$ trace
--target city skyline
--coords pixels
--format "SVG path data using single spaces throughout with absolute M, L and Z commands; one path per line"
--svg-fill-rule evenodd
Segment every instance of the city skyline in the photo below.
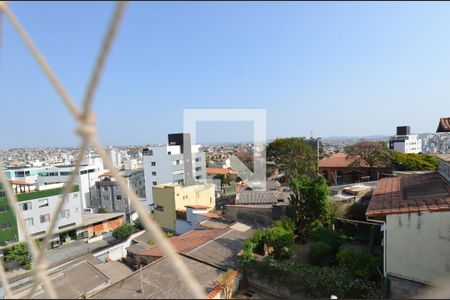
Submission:
M 446 3 L 432 3 L 425 7 L 415 3 L 369 3 L 313 5 L 308 3 L 201 3 L 132 3 L 129 7 L 94 102 L 100 141 L 109 145 L 164 143 L 166 133 L 181 132 L 183 108 L 263 108 L 267 110 L 268 139 L 285 136 L 309 136 L 312 130 L 314 137 L 384 135 L 393 135 L 397 125 L 410 125 L 414 133 L 433 132 L 445 106 L 448 92 L 445 84 L 450 77 L 450 42 L 443 37 L 450 26 L 450 6 Z M 3 22 L 2 46 L 0 60 L 0 95 L 5 124 L 12 124 L 14 130 L 4 131 L 0 148 L 56 146 L 78 146 L 78 137 L 74 134 L 75 124 L 8 22 Z M 77 101 L 81 98 L 112 9 L 112 3 L 12 3 L 11 6 L 68 90 Z M 199 130 L 199 143 L 215 143 L 217 136 L 228 142 L 249 140 L 251 129 L 248 125 L 222 126 L 218 123 Z M 425 105 L 432 100 L 435 105 Z

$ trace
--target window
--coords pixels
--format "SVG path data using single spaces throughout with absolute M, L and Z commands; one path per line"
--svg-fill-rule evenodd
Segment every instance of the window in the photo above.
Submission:
M 155 181 L 154 180 L 152 184 L 154 185 L 157 185 L 157 182 Z
M 21 203 L 20 205 L 21 211 L 25 211 L 33 209 L 32 208 L 31 202 L 24 202 L 26 203 Z
M 156 166 L 156 162 L 151 162 L 151 166 Z
M 107 195 L 103 195 L 102 199 L 106 201 L 109 201 L 109 196 Z
M 73 194 L 73 198 L 76 199 L 78 198 L 78 193 L 74 193 L 76 194 Z
M 5 224 L 0 224 L 0 230 L 7 230 L 11 228 L 11 224 L 7 223 L 3 223 Z
M 158 204 L 155 208 L 155 210 L 162 212 L 164 212 L 164 207 L 159 205 Z
M 40 208 L 44 207 L 48 207 L 49 206 L 48 201 L 48 199 L 41 199 L 43 200 L 39 200 L 38 203 L 38 207 Z
M 70 216 L 70 212 L 67 208 L 67 210 L 62 210 L 61 213 L 61 218 L 69 218 Z
M 197 176 L 194 178 L 198 179 L 201 179 L 201 176 Z
M 85 171 L 81 171 L 80 174 L 82 175 L 87 174 L 87 170 L 83 170 Z
M 122 200 L 122 199 L 121 195 L 117 195 L 116 198 L 118 200 Z
M 108 191 L 108 187 L 103 187 L 103 191 L 107 192 Z
M 201 167 L 196 167 L 195 171 L 200 171 L 201 169 Z
M 71 172 L 60 172 L 60 176 L 70 176 L 71 174 Z
M 153 173 L 152 171 L 152 176 L 156 176 L 157 175 L 155 171 Z
M 196 162 L 200 162 L 201 160 L 201 158 L 196 158 L 195 160 Z
M 40 223 L 45 223 L 50 221 L 50 214 L 43 214 L 45 215 L 41 215 L 40 218 Z
M 27 218 L 24 220 L 27 227 L 30 227 L 34 225 L 34 221 L 33 218 Z
M 171 155 L 171 151 L 168 151 L 168 155 Z

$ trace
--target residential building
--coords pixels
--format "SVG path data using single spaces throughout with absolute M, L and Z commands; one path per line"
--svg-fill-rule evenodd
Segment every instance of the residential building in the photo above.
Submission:
M 45 188 L 41 186 L 40 190 L 31 192 L 24 192 L 16 195 L 18 201 L 17 205 L 19 209 L 31 235 L 37 238 L 41 238 L 46 234 L 50 220 L 55 209 L 58 203 L 62 189 L 60 184 L 56 189 L 54 185 Z M 57 245 L 69 238 L 76 239 L 76 228 L 83 225 L 82 209 L 81 198 L 78 186 L 74 186 L 73 192 L 69 193 L 64 200 L 64 205 L 57 222 L 55 235 L 52 237 L 51 242 L 53 246 Z M 16 241 L 24 241 L 26 237 L 17 224 L 13 212 L 8 203 L 4 192 L 0 193 L 0 227 L 0 244 L 5 244 Z
M 21 167 L 19 168 L 9 168 L 4 171 L 5 175 L 8 179 L 13 180 L 21 181 L 32 184 L 36 184 L 38 179 L 38 176 L 46 169 L 43 167 Z
M 135 208 L 131 205 L 131 201 L 127 194 L 122 191 L 115 180 L 111 175 L 109 171 L 100 176 L 101 180 L 96 182 L 96 198 L 94 206 L 97 210 L 101 208 L 109 212 L 123 212 L 126 216 L 126 222 L 130 223 L 138 218 Z M 145 207 L 145 188 L 144 169 L 137 169 L 135 170 L 130 170 L 122 171 L 121 174 L 125 179 L 128 187 L 136 193 L 141 200 L 143 206 Z
M 100 160 L 91 159 L 89 162 L 93 164 L 82 165 L 79 170 L 77 175 L 75 178 L 74 183 L 79 186 L 83 208 L 84 209 L 88 209 L 94 207 L 95 195 L 95 182 L 99 181 L 99 176 L 104 173 L 103 164 Z M 57 183 L 64 183 L 68 181 L 71 174 L 75 168 L 74 166 L 53 166 L 51 167 L 47 167 L 45 170 L 41 171 L 37 179 L 37 185 L 40 186 Z
M 122 163 L 122 157 L 120 152 L 115 149 L 111 146 L 109 146 L 106 150 L 107 155 L 108 155 L 112 162 L 112 164 L 115 168 L 120 169 L 121 169 Z
M 438 172 L 410 175 L 383 179 L 378 182 L 366 213 L 368 219 L 380 222 L 384 225 L 384 273 L 390 281 L 390 293 L 392 298 L 407 298 L 416 297 L 426 289 L 438 290 L 447 286 L 450 278 L 450 240 L 449 236 L 450 220 L 450 192 L 449 175 L 450 155 L 442 155 L 440 159 Z
M 222 299 L 226 296 L 222 293 L 223 287 L 216 282 L 220 275 L 230 269 L 236 270 L 238 255 L 243 247 L 244 243 L 254 232 L 250 227 L 240 223 L 235 223 L 222 228 L 214 229 L 194 230 L 179 236 L 170 237 L 169 241 L 177 252 L 181 254 L 179 257 L 187 268 L 203 288 L 206 295 L 209 299 Z M 141 264 L 149 261 L 148 265 L 138 270 L 132 275 L 115 284 L 108 287 L 96 294 L 93 298 L 100 299 L 119 298 L 123 299 L 146 298 L 192 298 L 189 287 L 183 283 L 158 246 L 154 246 L 141 251 L 138 255 L 133 254 L 135 260 Z M 234 288 L 238 289 L 240 277 L 239 272 L 235 271 Z
M 186 186 L 185 187 L 174 184 L 165 184 L 153 186 L 153 192 L 154 208 L 153 215 L 155 219 L 164 229 L 176 232 L 176 227 L 177 211 L 186 212 L 186 206 L 192 206 L 197 205 L 197 208 L 201 206 L 205 208 L 209 211 L 213 210 L 215 206 L 215 186 L 212 184 L 206 184 Z
M 209 211 L 211 207 L 200 205 L 187 205 L 185 210 L 176 210 L 176 220 L 175 233 L 180 234 L 197 229 L 202 228 L 202 222 L 208 219 L 215 219 L 220 220 L 224 218 Z
M 397 129 L 397 135 L 390 138 L 389 143 L 389 148 L 397 152 L 404 153 L 422 153 L 422 141 L 418 135 L 410 134 L 410 126 L 398 126 Z
M 101 236 L 106 234 L 110 234 L 115 229 L 123 225 L 125 222 L 124 213 L 101 213 L 99 214 L 85 214 L 83 226 L 77 229 L 77 236 L 83 239 Z
M 285 216 L 288 203 L 289 192 L 269 191 L 244 191 L 236 193 L 235 201 L 226 205 L 224 211 L 225 219 L 229 221 L 239 221 L 258 226 L 269 226 L 276 220 L 283 218 Z
M 340 152 L 329 157 L 319 160 L 319 173 L 324 176 L 328 183 L 334 185 L 339 185 L 379 179 L 387 169 L 385 166 L 376 166 L 371 169 L 365 161 L 354 158 L 349 158 L 347 154 Z
M 149 207 L 153 208 L 153 201 L 152 186 L 164 184 L 176 183 L 180 185 L 188 185 L 193 184 L 197 181 L 202 181 L 206 180 L 206 164 L 205 153 L 200 151 L 200 145 L 190 145 L 190 134 L 184 133 L 168 134 L 168 145 L 160 146 L 147 147 L 143 149 L 143 159 L 146 188 L 146 200 Z

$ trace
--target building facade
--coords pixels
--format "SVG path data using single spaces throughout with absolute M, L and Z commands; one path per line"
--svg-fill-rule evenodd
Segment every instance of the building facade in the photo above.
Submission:
M 173 184 L 166 184 L 153 186 L 153 190 L 154 208 L 153 215 L 156 221 L 164 228 L 171 231 L 176 232 L 176 228 L 177 212 L 186 212 L 186 206 L 196 207 L 200 209 L 206 209 L 208 212 L 214 209 L 215 205 L 215 186 L 212 184 L 205 184 L 188 186 L 184 187 Z
M 131 204 L 130 200 L 125 193 L 121 190 L 116 181 L 112 178 L 108 172 L 102 175 L 101 180 L 96 182 L 96 196 L 95 209 L 103 209 L 109 212 L 124 212 L 126 217 L 126 222 L 130 223 L 137 219 L 137 214 L 135 209 Z M 142 204 L 145 208 L 145 181 L 143 168 L 139 170 L 128 170 L 120 173 L 125 179 L 129 188 L 135 192 L 140 199 L 142 199 Z
M 422 139 L 417 135 L 410 134 L 410 126 L 398 126 L 397 129 L 397 135 L 390 138 L 389 143 L 389 148 L 397 152 L 404 153 L 422 153 Z
M 53 212 L 56 208 L 62 189 L 61 187 L 53 188 L 43 189 L 37 191 L 21 193 L 16 195 L 18 201 L 17 205 L 22 214 L 25 223 L 33 237 L 40 238 L 46 234 Z M 78 186 L 74 186 L 74 190 L 65 197 L 64 201 L 64 205 L 57 222 L 56 229 L 56 234 L 52 237 L 51 241 L 53 245 L 58 244 L 67 238 L 76 238 L 76 228 L 83 225 L 83 213 L 80 194 Z M 12 210 L 9 206 L 4 192 L 2 192 L 0 200 L 0 244 L 6 244 L 10 242 L 25 240 L 25 235 L 18 225 Z
M 157 146 L 144 148 L 143 153 L 144 174 L 146 185 L 146 200 L 149 207 L 153 210 L 153 201 L 152 186 L 175 183 L 181 185 L 187 185 L 206 180 L 206 160 L 205 153 L 200 151 L 200 145 L 190 145 L 190 134 L 169 134 L 169 145 Z
M 83 208 L 84 210 L 91 208 L 95 205 L 95 182 L 99 181 L 100 175 L 104 173 L 103 164 L 97 161 L 95 164 L 83 165 L 80 167 L 79 172 L 75 178 L 74 184 L 79 186 Z M 74 166 L 51 166 L 53 167 L 48 167 L 40 173 L 37 179 L 37 186 L 43 186 L 58 183 L 64 183 L 68 181 L 71 174 L 75 168 Z

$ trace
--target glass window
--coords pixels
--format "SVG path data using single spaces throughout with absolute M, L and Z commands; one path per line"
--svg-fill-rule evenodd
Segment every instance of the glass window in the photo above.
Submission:
M 109 196 L 107 195 L 103 195 L 103 198 L 102 196 L 103 200 L 108 201 L 109 201 Z
M 153 185 L 157 185 L 157 182 L 155 181 L 153 181 Z
M 151 162 L 151 166 L 156 166 L 156 162 Z
M 26 218 L 25 221 L 25 225 L 26 223 L 27 227 L 30 227 L 34 225 L 34 221 L 33 218 Z
M 43 214 L 45 215 L 41 215 L 40 218 L 40 223 L 45 223 L 50 221 L 50 214 Z
M 24 202 L 26 203 L 21 203 L 20 206 L 21 210 L 24 211 L 30 210 L 32 209 L 32 205 L 31 202 Z
M 156 176 L 157 175 L 156 172 L 152 172 L 152 176 Z
M 48 207 L 49 206 L 48 201 L 48 199 L 41 199 L 43 200 L 39 200 L 38 203 L 38 207 L 40 208 L 44 207 Z
M 122 199 L 121 195 L 117 195 L 116 198 L 117 200 L 121 200 Z
M 67 208 L 67 210 L 62 210 L 61 213 L 61 218 L 69 218 L 70 216 L 70 212 Z

